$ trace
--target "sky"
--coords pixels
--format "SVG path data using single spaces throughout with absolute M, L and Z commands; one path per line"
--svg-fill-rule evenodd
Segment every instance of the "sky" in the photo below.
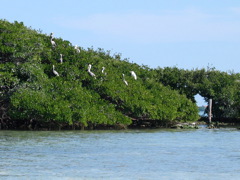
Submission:
M 17 21 L 22 22 L 27 26 L 47 34 L 54 32 L 54 37 L 59 37 L 83 48 L 93 47 L 95 49 L 102 48 L 105 50 L 110 50 L 112 54 L 120 53 L 123 59 L 126 58 L 131 62 L 141 65 L 146 65 L 152 68 L 177 67 L 183 69 L 198 69 L 210 67 L 222 71 L 240 73 L 240 67 L 239 63 L 240 55 L 240 0 L 131 0 L 34 0 L 0 0 L 1 7 L 0 18 L 5 19 L 11 22 Z

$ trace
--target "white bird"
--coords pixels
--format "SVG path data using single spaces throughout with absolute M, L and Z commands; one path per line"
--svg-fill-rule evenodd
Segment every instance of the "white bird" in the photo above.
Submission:
M 108 73 L 104 72 L 105 71 L 105 67 L 102 67 L 102 74 L 106 75 Z
M 134 71 L 130 71 L 131 74 L 135 80 L 137 80 L 137 76 L 135 72 Z
M 77 52 L 78 53 L 80 53 L 80 50 L 78 46 L 76 44 L 74 48 Z
M 53 39 L 52 37 L 51 40 L 52 47 L 55 47 L 56 45 L 56 43 Z
M 96 79 L 96 76 L 93 72 L 89 71 L 88 72 L 89 74 Z
M 123 74 L 122 73 L 123 78 L 123 82 L 128 86 L 128 83 L 125 79 L 125 75 Z
M 91 71 L 91 67 L 92 67 L 90 63 L 88 66 L 88 73 L 93 77 L 96 79 L 96 75 L 92 72 Z
M 88 72 L 92 71 L 91 70 L 92 65 L 90 63 L 88 66 Z
M 59 73 L 55 70 L 55 66 L 53 64 L 53 74 L 57 76 L 59 76 Z
M 62 65 L 63 62 L 63 57 L 62 56 L 64 55 L 60 54 L 60 59 L 59 60 Z
M 102 67 L 102 73 L 104 73 L 105 67 Z

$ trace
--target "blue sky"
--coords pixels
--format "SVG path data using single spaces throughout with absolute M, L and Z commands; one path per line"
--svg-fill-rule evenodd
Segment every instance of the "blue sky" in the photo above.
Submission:
M 240 1 L 238 0 L 141 0 L 46 0 L 36 1 L 30 0 L 1 0 L 1 5 L 0 18 L 5 19 L 11 22 L 15 21 L 22 21 L 25 25 L 34 29 L 40 29 L 47 34 L 54 32 L 55 37 L 60 37 L 84 48 L 93 47 L 94 49 L 101 48 L 109 50 L 113 53 L 121 53 L 123 58 L 129 58 L 129 61 L 142 65 L 147 65 L 152 68 L 161 67 L 176 67 L 186 69 L 190 69 L 213 67 L 221 71 L 228 71 L 240 73 Z

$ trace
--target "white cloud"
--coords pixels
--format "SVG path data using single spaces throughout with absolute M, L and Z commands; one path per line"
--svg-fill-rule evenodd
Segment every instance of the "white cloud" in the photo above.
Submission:
M 72 19 L 61 18 L 61 25 L 71 28 L 88 31 L 98 36 L 136 42 L 146 42 L 150 43 L 155 42 L 172 42 L 195 41 L 240 41 L 239 31 L 240 33 L 240 18 L 236 19 L 236 13 L 234 17 L 227 15 L 214 15 L 203 13 L 195 9 L 188 9 L 190 10 L 162 12 L 159 14 L 146 14 L 138 13 L 116 14 L 95 14 L 87 17 L 83 17 Z

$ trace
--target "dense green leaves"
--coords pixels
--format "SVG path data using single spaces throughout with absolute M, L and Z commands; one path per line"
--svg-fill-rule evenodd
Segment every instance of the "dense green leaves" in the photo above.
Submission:
M 209 68 L 208 70 L 203 69 L 199 70 L 197 69 L 192 71 L 174 68 L 166 68 L 162 69 L 157 69 L 159 83 L 161 81 L 164 85 L 169 86 L 173 89 L 178 90 L 181 94 L 185 94 L 188 98 L 194 100 L 194 95 L 199 94 L 208 102 L 209 99 L 213 99 L 213 116 L 217 118 L 239 118 L 240 107 L 239 104 L 240 98 L 239 94 L 240 86 L 239 87 L 240 74 L 236 73 L 230 73 L 222 72 L 218 71 L 213 68 Z
M 129 63 L 127 59 L 121 60 L 120 54 L 110 55 L 110 52 L 102 49 L 95 50 L 92 48 L 84 49 L 80 47 L 80 52 L 79 54 L 71 43 L 60 38 L 53 38 L 56 43 L 55 47 L 51 46 L 50 36 L 43 34 L 30 28 L 26 28 L 23 24 L 18 22 L 10 23 L 4 20 L 0 20 L 0 70 L 1 94 L 8 99 L 8 113 L 12 119 L 20 120 L 43 122 L 56 122 L 62 124 L 87 126 L 101 124 L 105 125 L 120 124 L 130 124 L 132 119 L 152 119 L 162 121 L 194 121 L 198 119 L 198 111 L 195 103 L 188 99 L 189 95 L 185 93 L 187 88 L 191 85 L 190 75 L 180 77 L 188 81 L 178 85 L 173 90 L 165 85 L 173 86 L 182 79 L 174 79 L 175 75 L 171 73 L 161 73 L 146 66 L 140 66 L 136 64 Z M 91 72 L 95 74 L 96 78 L 89 75 L 88 68 L 89 63 L 92 65 Z M 137 75 L 138 79 L 136 80 L 131 76 L 130 71 L 134 71 Z M 53 64 L 59 75 L 60 76 L 56 76 L 53 71 Z M 159 74 L 166 76 L 159 83 Z M 128 84 L 128 86 L 124 83 L 122 73 Z M 60 54 L 62 54 L 63 63 L 60 63 Z M 172 81 L 169 85 L 167 81 L 168 77 Z M 103 67 L 105 67 L 105 71 L 101 72 Z

